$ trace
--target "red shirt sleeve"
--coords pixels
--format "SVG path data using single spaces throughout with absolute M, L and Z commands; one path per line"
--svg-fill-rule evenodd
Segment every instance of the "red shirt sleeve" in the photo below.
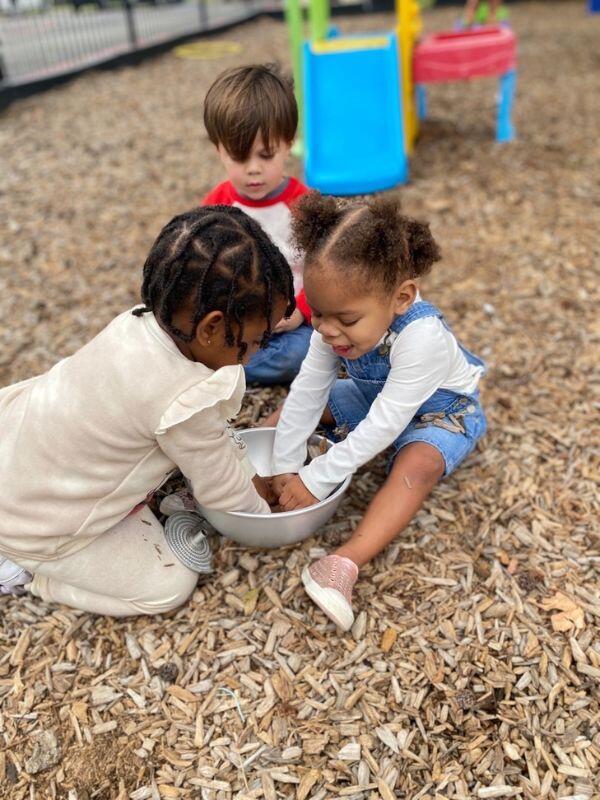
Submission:
M 229 181 L 225 181 L 215 187 L 201 200 L 200 204 L 201 206 L 214 205 L 233 205 L 235 198 L 233 195 L 231 185 Z
M 308 192 L 310 190 L 303 183 L 296 178 L 292 177 L 282 199 L 288 207 L 291 207 L 297 199 Z M 303 288 L 296 297 L 296 306 L 303 315 L 307 324 L 311 323 L 312 313 Z
M 296 178 L 292 177 L 288 186 L 288 187 L 284 193 L 285 197 L 282 199 L 290 208 L 297 199 L 309 191 L 308 187 Z
M 311 324 L 311 319 L 312 313 L 307 301 L 304 290 L 303 288 L 296 297 L 296 306 L 303 315 L 305 319 L 306 323 Z

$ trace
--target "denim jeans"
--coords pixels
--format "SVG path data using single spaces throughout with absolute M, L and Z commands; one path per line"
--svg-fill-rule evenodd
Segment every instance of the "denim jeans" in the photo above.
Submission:
M 288 384 L 292 382 L 299 372 L 301 364 L 307 353 L 313 328 L 306 324 L 302 324 L 295 330 L 273 335 L 266 348 L 257 352 L 250 360 L 245 368 L 246 380 L 247 384 L 255 383 L 264 385 L 281 384 Z
M 393 460 L 403 447 L 414 442 L 424 442 L 438 450 L 444 459 L 446 476 L 452 473 L 461 462 L 471 453 L 478 441 L 486 433 L 487 426 L 485 414 L 479 400 L 479 392 L 471 396 L 465 396 L 439 390 L 432 396 L 430 405 L 426 402 L 420 409 L 418 413 L 392 444 L 392 457 L 388 465 L 391 469 Z M 329 436 L 335 441 L 356 428 L 367 415 L 370 409 L 370 405 L 363 394 L 352 379 L 338 379 L 333 388 L 329 400 L 329 408 L 336 422 L 336 428 Z M 437 425 L 440 421 L 452 423 L 451 415 L 459 415 L 465 430 L 461 433 L 451 431 Z M 425 424 L 422 420 L 421 415 L 434 412 L 439 414 L 443 411 L 445 416 Z

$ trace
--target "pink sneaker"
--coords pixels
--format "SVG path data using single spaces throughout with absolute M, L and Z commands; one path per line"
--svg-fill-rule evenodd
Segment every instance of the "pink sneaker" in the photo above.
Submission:
M 337 626 L 346 631 L 352 627 L 354 619 L 351 603 L 352 588 L 358 576 L 358 566 L 349 558 L 329 554 L 303 569 L 302 579 L 306 592 L 313 601 Z

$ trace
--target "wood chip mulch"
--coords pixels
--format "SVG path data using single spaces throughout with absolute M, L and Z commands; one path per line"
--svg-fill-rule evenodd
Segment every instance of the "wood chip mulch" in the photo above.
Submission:
M 340 636 L 306 598 L 299 583 L 302 566 L 347 536 L 384 476 L 381 458 L 359 473 L 341 510 L 319 537 L 282 551 L 248 551 L 221 541 L 214 576 L 199 585 L 189 604 L 167 617 L 112 620 L 42 603 L 31 597 L 0 599 L 0 797 L 12 800 L 63 798 L 70 800 L 254 799 L 537 798 L 584 800 L 600 796 L 600 564 L 598 542 L 598 301 L 600 148 L 599 143 L 598 42 L 600 18 L 586 16 L 582 1 L 511 4 L 511 20 L 521 40 L 516 122 L 519 141 L 502 148 L 493 143 L 494 81 L 435 87 L 430 91 L 430 114 L 412 161 L 412 184 L 400 189 L 406 211 L 429 218 L 445 257 L 425 286 L 426 296 L 442 307 L 466 344 L 490 362 L 483 389 L 490 430 L 478 452 L 433 494 L 409 530 L 361 573 L 356 592 L 357 620 L 350 634 Z M 1 119 L 0 380 L 3 385 L 37 373 L 73 351 L 137 297 L 141 264 L 155 234 L 172 215 L 193 205 L 221 175 L 211 147 L 201 131 L 201 98 L 219 70 L 242 61 L 287 58 L 284 25 L 266 19 L 223 35 L 243 43 L 243 55 L 210 62 L 183 61 L 170 54 L 135 68 L 89 74 L 64 87 L 11 106 Z M 239 424 L 255 423 L 284 396 L 280 389 L 251 392 Z M 391 26 L 391 16 L 341 21 L 349 31 Z M 439 9 L 425 15 L 429 30 L 452 25 L 457 10 Z

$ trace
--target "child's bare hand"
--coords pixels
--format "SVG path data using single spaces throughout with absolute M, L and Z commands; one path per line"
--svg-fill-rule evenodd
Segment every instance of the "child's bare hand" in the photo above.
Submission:
M 289 318 L 282 318 L 274 329 L 274 333 L 279 333 L 288 332 L 297 329 L 304 321 L 304 315 L 296 308 L 292 313 Z
M 258 493 L 270 506 L 276 504 L 278 500 L 278 494 L 274 490 L 271 483 L 271 480 L 255 475 L 252 481 Z
M 313 496 L 306 487 L 299 476 L 296 475 L 288 481 L 282 491 L 279 498 L 279 503 L 284 511 L 290 511 L 310 506 L 319 502 L 317 498 Z
M 295 477 L 296 477 L 296 473 L 285 473 L 274 476 L 270 480 L 271 488 L 278 499 L 280 497 L 282 492 L 289 481 Z

